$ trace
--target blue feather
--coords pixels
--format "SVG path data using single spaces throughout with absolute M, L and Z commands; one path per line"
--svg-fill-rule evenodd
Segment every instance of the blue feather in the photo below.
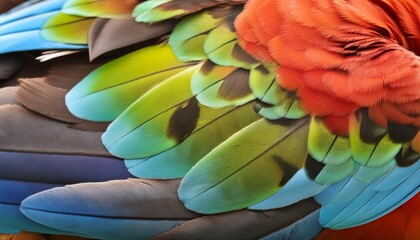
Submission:
M 277 192 L 275 194 L 261 202 L 255 205 L 250 207 L 250 209 L 258 210 L 262 210 L 278 208 L 287 206 L 307 198 L 312 197 L 318 194 L 328 187 L 327 185 L 321 185 L 311 180 L 306 174 L 305 170 L 301 169 Z

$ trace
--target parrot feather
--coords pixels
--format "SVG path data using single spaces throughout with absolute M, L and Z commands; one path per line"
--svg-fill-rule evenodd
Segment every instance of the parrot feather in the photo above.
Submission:
M 0 15 L 0 24 L 5 24 L 14 21 L 33 16 L 49 12 L 56 11 L 61 9 L 66 0 L 45 0 L 43 1 L 30 1 L 22 4 L 8 12 Z
M 132 104 L 112 123 L 102 137 L 103 143 L 110 153 L 116 156 L 124 158 L 145 158 L 159 153 L 172 147 L 184 139 L 195 129 L 200 115 L 198 103 L 193 96 L 190 90 L 190 80 L 192 75 L 200 65 L 196 65 L 189 68 L 161 82 Z M 161 127 L 166 125 L 169 127 Z
M 150 89 L 165 79 L 186 69 L 196 63 L 184 63 L 177 60 L 168 45 L 157 45 L 144 48 L 112 61 L 100 67 L 91 73 L 70 91 L 66 96 L 66 103 L 71 113 L 78 117 L 89 120 L 96 121 L 109 121 L 113 120 L 124 111 L 127 107 Z M 124 73 L 116 76 L 112 73 L 117 70 Z M 111 81 L 109 76 L 113 76 Z
M 138 44 L 146 43 L 169 33 L 175 27 L 175 22 L 171 21 L 167 21 L 151 25 L 136 22 L 132 19 L 106 19 L 100 18 L 95 20 L 95 21 L 89 32 L 89 55 L 92 60 L 106 54 L 117 50 L 118 49 L 126 48 L 133 45 L 138 47 Z
M 222 19 L 222 17 L 217 15 L 213 15 L 212 12 L 205 12 L 199 13 L 189 16 L 181 20 L 175 27 L 169 38 L 169 43 L 178 59 L 182 61 L 192 61 L 203 60 L 207 58 L 207 57 L 204 51 L 204 43 L 207 37 L 207 33 L 216 27 Z
M 76 232 L 85 237 L 93 236 L 97 238 L 118 239 L 149 239 L 160 233 L 165 232 L 189 219 L 197 217 L 198 215 L 185 209 L 182 204 L 176 197 L 176 190 L 179 184 L 179 180 L 165 181 L 155 181 L 139 179 L 129 179 L 127 180 L 118 180 L 100 183 L 83 183 L 49 190 L 33 195 L 22 202 L 21 211 L 27 216 L 43 224 L 59 229 L 65 229 L 69 231 Z M 87 196 L 90 201 L 85 201 Z M 106 231 L 102 226 L 107 226 Z
M 147 22 L 151 23 L 160 21 L 172 18 L 178 18 L 187 15 L 209 8 L 219 5 L 223 5 L 227 4 L 232 5 L 239 4 L 243 4 L 246 0 L 231 0 L 221 1 L 207 0 L 203 0 L 199 2 L 180 0 L 162 0 L 158 1 L 147 1 L 138 5 L 133 11 L 133 15 L 138 22 Z
M 306 147 L 301 141 L 307 137 L 307 118 L 299 122 L 282 124 L 259 120 L 238 132 L 217 147 L 197 163 L 184 178 L 179 190 L 179 197 L 184 203 L 186 207 L 200 213 L 217 213 L 241 209 L 256 204 L 278 191 L 299 169 L 303 167 L 306 156 Z M 284 152 L 284 148 L 290 149 Z M 236 159 L 233 163 L 230 159 Z
M 62 9 L 63 13 L 71 15 L 76 15 L 86 17 L 116 18 L 120 18 L 129 17 L 131 13 L 134 8 L 139 2 L 139 0 L 94 0 L 96 1 L 88 0 L 67 0 Z
M 40 113 L 49 117 L 55 119 L 66 122 L 72 123 L 76 123 L 82 121 L 75 117 L 69 112 L 64 103 L 65 94 L 68 92 L 67 90 L 51 86 L 45 83 L 45 79 L 41 78 L 35 79 L 20 79 L 20 85 L 19 90 L 16 95 L 16 98 L 24 105 L 33 111 Z
M 157 236 L 155 239 L 163 240 L 168 239 L 184 239 L 186 240 L 193 239 L 265 239 L 264 236 L 269 235 L 281 229 L 288 227 L 290 224 L 293 229 L 293 224 L 307 215 L 317 211 L 318 205 L 311 199 L 309 199 L 284 208 L 266 211 L 257 211 L 243 210 L 235 212 L 215 215 L 204 216 L 187 222 L 163 234 Z M 295 227 L 294 229 L 296 235 L 309 231 L 304 226 Z M 319 225 L 315 228 L 311 229 L 314 235 L 322 229 Z M 275 239 L 281 239 L 284 234 Z M 224 227 L 228 225 L 230 227 Z M 247 229 L 253 229 L 250 231 Z
M 100 156 L 109 157 L 110 155 L 103 147 L 100 140 L 100 133 L 92 133 L 75 130 L 67 127 L 67 125 L 41 116 L 31 112 L 19 106 L 13 105 L 2 105 L 0 108 L 0 129 L 2 129 L 0 136 L 0 151 L 25 152 L 57 154 L 71 154 L 91 156 Z
M 35 222 L 29 219 L 21 213 L 19 209 L 21 201 L 27 197 L 35 193 L 59 186 L 61 186 L 57 184 L 53 184 L 30 182 L 4 180 L 0 180 L 0 190 L 2 193 L 0 197 L 0 224 L 12 228 L 20 230 L 24 229 L 28 231 L 40 232 L 52 234 L 62 234 L 71 235 L 71 233 L 66 231 L 62 231 L 51 228 L 45 226 Z
M 200 103 L 208 107 L 219 108 L 229 106 L 236 106 L 244 104 L 255 99 L 249 87 L 249 72 L 240 68 L 219 66 L 207 60 L 198 71 L 196 71 L 191 80 L 191 85 L 192 92 Z
M 43 26 L 41 32 L 42 37 L 49 41 L 54 42 L 58 42 L 70 44 L 88 44 L 88 33 L 95 19 L 96 18 L 88 18 L 77 16 L 69 15 L 62 13 L 58 13 L 47 20 Z
M 51 17 L 55 15 L 61 11 L 56 10 L 54 11 L 48 12 L 37 15 L 31 16 L 5 24 L 1 25 L 0 28 L 0 36 L 15 33 L 34 30 L 40 29 L 47 20 Z
M 301 169 L 277 192 L 268 198 L 250 207 L 250 209 L 257 210 L 271 209 L 284 207 L 295 203 L 303 199 L 309 198 L 318 194 L 324 190 L 329 186 L 327 185 L 321 185 L 315 182 L 309 178 L 304 169 Z
M 252 111 L 252 104 L 251 103 L 235 108 L 213 109 L 204 107 L 200 104 L 200 117 L 199 124 L 189 137 L 177 145 L 159 154 L 143 159 L 134 159 L 126 160 L 126 165 L 130 173 L 138 177 L 151 178 L 179 178 L 184 176 L 197 162 L 214 148 L 233 134 L 258 119 L 258 115 Z M 201 117 L 206 115 L 212 117 Z

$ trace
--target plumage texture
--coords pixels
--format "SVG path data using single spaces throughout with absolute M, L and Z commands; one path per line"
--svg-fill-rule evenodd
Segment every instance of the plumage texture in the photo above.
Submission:
M 311 239 L 323 228 L 343 229 L 365 224 L 387 215 L 416 195 L 420 189 L 419 76 L 419 3 L 414 0 L 350 0 L 299 0 L 206 0 L 198 2 L 182 0 L 144 1 L 82 0 L 30 2 L 0 17 L 0 41 L 15 43 L 1 48 L 2 52 L 49 48 L 50 52 L 42 54 L 41 59 L 50 59 L 49 72 L 34 79 L 23 79 L 16 95 L 22 105 L 2 105 L 0 119 L 4 165 L 11 172 L 0 172 L 0 179 L 19 185 L 19 179 L 31 182 L 24 187 L 35 193 L 37 182 L 72 183 L 78 179 L 81 183 L 44 191 L 25 198 L 20 211 L 49 229 L 54 228 L 80 236 L 103 239 L 194 238 L 211 237 L 214 232 L 227 238 L 287 238 Z M 33 224 L 17 210 L 21 199 L 7 213 L 17 216 L 4 225 L 14 231 L 21 220 L 23 230 Z M 45 168 L 54 174 L 43 176 L 41 168 L 19 171 L 23 156 L 40 163 L 57 162 Z M 122 164 L 137 178 L 99 183 L 87 183 L 128 176 L 120 172 Z M 16 57 L 16 62 L 4 66 L 4 76 L 10 77 L 21 65 Z M 88 174 L 90 164 L 103 161 L 96 174 Z M 21 36 L 36 36 L 33 46 Z M 73 167 L 82 169 L 60 174 L 60 170 Z M 375 228 L 366 227 L 363 232 L 367 237 Z M 107 128 L 99 142 L 100 133 L 103 127 Z M 110 153 L 125 160 L 112 159 Z M 29 113 L 25 107 L 42 115 Z M 16 102 L 2 99 L 5 104 Z

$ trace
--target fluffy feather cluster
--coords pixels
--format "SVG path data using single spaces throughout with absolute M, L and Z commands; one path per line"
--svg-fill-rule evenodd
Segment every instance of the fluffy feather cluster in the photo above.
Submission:
M 420 41 L 419 16 L 412 9 L 420 9 L 420 2 L 415 0 L 404 1 L 390 0 L 350 0 L 331 0 L 323 1 L 305 0 L 301 1 L 285 0 L 271 0 L 257 1 L 248 2 L 243 13 L 237 18 L 236 25 L 240 41 L 246 50 L 259 59 L 279 64 L 278 73 L 280 84 L 283 88 L 296 92 L 301 99 L 303 107 L 310 113 L 321 116 L 345 117 L 363 107 L 371 108 L 370 113 L 378 124 L 386 127 L 386 118 L 399 123 L 420 126 L 420 90 Z M 342 126 L 334 128 L 339 132 L 346 134 L 347 128 Z M 328 122 L 333 122 L 340 119 L 335 119 Z

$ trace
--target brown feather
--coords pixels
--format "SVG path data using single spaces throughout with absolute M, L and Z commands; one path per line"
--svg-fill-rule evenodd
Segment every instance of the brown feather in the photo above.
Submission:
M 70 123 L 76 123 L 81 121 L 81 120 L 73 116 L 68 110 L 65 104 L 65 96 L 68 91 L 64 89 L 51 86 L 45 83 L 45 78 L 36 78 L 34 79 L 20 79 L 20 87 L 16 95 L 17 99 L 24 105 L 28 108 L 36 112 L 51 118 L 62 121 Z
M 156 24 L 150 25 L 143 23 L 137 23 L 131 18 L 127 19 L 97 19 L 90 30 L 89 37 L 89 51 L 91 60 L 95 59 L 107 53 L 134 45 L 141 44 L 150 40 L 158 38 L 167 34 L 174 28 L 176 21 L 167 21 Z
M 193 239 L 256 239 L 268 235 L 290 225 L 309 214 L 317 210 L 319 206 L 313 199 L 308 199 L 287 207 L 279 209 L 264 211 L 257 211 L 243 210 L 235 212 L 206 216 L 189 221 L 182 225 L 174 229 L 155 238 L 161 240 L 172 239 L 170 240 L 182 239 L 184 240 Z
M 20 4 L 26 1 L 27 0 L 2 0 L 0 4 L 0 13 L 3 13 Z
M 56 121 L 31 112 L 17 105 L 1 105 L 0 110 L 0 151 L 23 152 L 66 154 L 94 156 L 111 156 L 103 146 L 101 142 L 101 133 L 90 133 L 68 128 L 67 124 Z

